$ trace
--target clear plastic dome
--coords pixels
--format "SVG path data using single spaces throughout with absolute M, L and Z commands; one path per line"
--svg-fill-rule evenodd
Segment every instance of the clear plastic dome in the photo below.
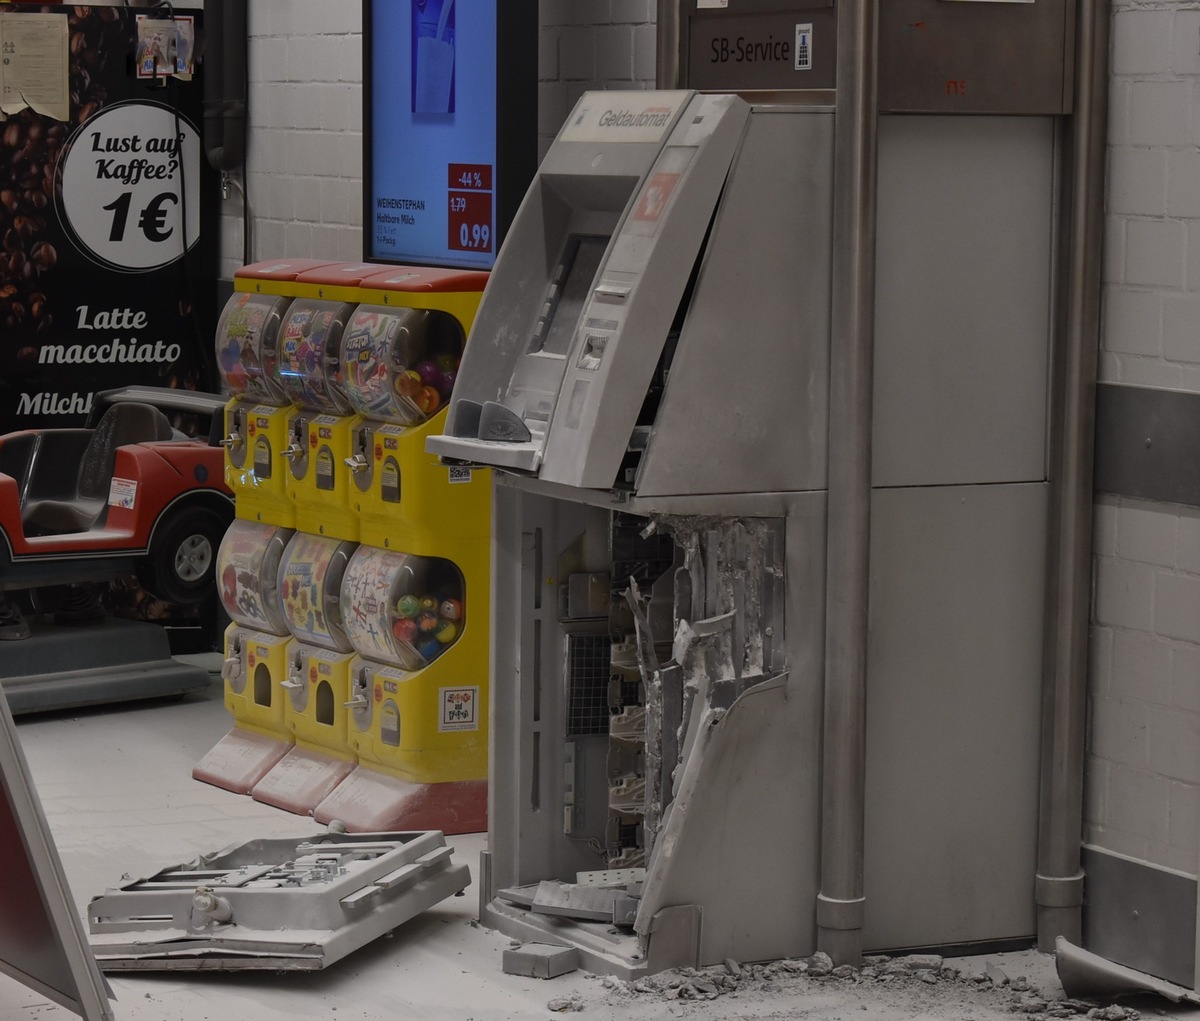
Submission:
M 463 333 L 455 317 L 440 311 L 360 305 L 341 334 L 341 374 L 345 395 L 358 413 L 373 419 L 407 425 L 420 424 L 448 403 L 462 355 Z
M 283 615 L 288 629 L 294 637 L 304 642 L 340 652 L 349 652 L 352 646 L 343 626 L 340 602 L 340 588 L 345 569 L 356 547 L 355 543 L 297 532 L 286 546 L 279 568 L 279 589 Z
M 278 380 L 275 363 L 277 333 L 291 299 L 246 293 L 234 293 L 227 302 L 221 314 L 216 331 L 215 351 L 219 373 L 228 393 L 235 397 L 247 397 L 267 404 L 282 406 L 288 400 Z
M 280 601 L 279 570 L 285 548 L 295 532 L 291 529 L 236 518 L 226 531 L 218 553 L 216 571 L 222 604 L 232 620 L 246 627 L 278 635 L 288 635 L 288 628 Z
M 351 558 L 343 577 L 341 592 L 345 629 L 356 651 L 366 658 L 415 670 L 430 663 L 458 640 L 465 624 L 464 580 L 458 568 L 450 560 L 415 556 L 361 545 Z
M 340 376 L 339 349 L 343 329 L 354 309 L 354 305 L 314 299 L 296 299 L 289 305 L 278 332 L 277 376 L 282 390 L 289 401 L 311 411 L 344 416 L 350 412 L 350 405 L 342 390 Z

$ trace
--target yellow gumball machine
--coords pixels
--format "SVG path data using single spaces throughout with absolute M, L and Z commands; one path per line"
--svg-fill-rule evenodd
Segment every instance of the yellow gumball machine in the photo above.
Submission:
M 289 528 L 236 519 L 227 530 L 218 553 L 216 573 L 221 601 L 232 622 L 226 630 L 223 669 L 225 707 L 234 719 L 234 728 L 214 746 L 192 770 L 195 778 L 238 793 L 248 794 L 290 749 L 294 737 L 284 721 L 283 682 L 287 676 L 289 635 L 280 599 L 279 568 L 285 550 L 294 533 Z
M 341 390 L 338 356 L 341 333 L 355 306 L 348 303 L 310 298 L 293 298 L 279 330 L 277 373 L 283 390 L 292 404 L 287 423 L 287 445 L 282 454 L 288 463 L 286 489 L 295 507 L 295 525 L 300 530 L 347 540 L 357 540 L 358 522 L 348 507 L 348 470 L 345 464 L 351 453 L 351 439 L 356 421 Z
M 278 746 L 252 789 L 254 798 L 357 830 L 428 828 L 467 833 L 487 827 L 488 615 L 465 615 L 467 596 L 486 600 L 490 587 L 490 471 L 441 464 L 424 450 L 427 436 L 441 432 L 458 362 L 489 274 L 475 271 L 287 261 L 249 266 L 236 276 L 237 292 L 287 299 L 269 361 L 271 377 L 288 401 L 279 451 L 296 537 L 280 569 L 281 614 L 290 633 L 263 672 L 274 681 L 271 726 Z M 291 579 L 320 576 L 320 594 L 308 587 L 307 607 L 327 604 L 336 571 L 320 566 L 330 549 L 343 559 L 360 539 L 341 581 L 342 626 L 352 651 L 310 630 L 300 583 L 291 607 Z M 203 779 L 212 780 L 214 758 L 245 754 L 245 734 L 264 731 L 263 708 L 243 699 L 229 703 L 236 727 L 206 758 Z M 330 785 L 334 788 L 312 809 L 312 802 Z
M 315 819 L 327 823 L 338 821 L 353 830 L 437 828 L 449 833 L 478 831 L 486 827 L 487 787 L 487 633 L 483 620 L 469 621 L 466 612 L 466 580 L 458 565 L 447 558 L 427 557 L 360 545 L 346 568 L 341 589 L 344 628 L 358 654 L 350 664 L 350 740 L 361 766 L 316 808 Z M 477 661 L 478 636 L 482 635 L 483 669 Z
M 351 505 L 358 516 L 361 545 L 342 584 L 348 632 L 360 656 L 351 667 L 352 709 L 350 736 L 361 766 L 315 812 L 319 821 L 339 820 L 351 828 L 430 826 L 449 832 L 469 832 L 486 826 L 488 620 L 477 614 L 468 626 L 463 609 L 470 593 L 488 594 L 490 586 L 490 472 L 443 466 L 424 451 L 426 436 L 440 428 L 466 337 L 487 280 L 487 273 L 395 266 L 360 282 L 360 305 L 342 333 L 341 377 L 345 393 L 360 416 L 352 457 Z
M 282 317 L 296 292 L 296 277 L 330 264 L 331 260 L 290 258 L 264 261 L 243 267 L 235 273 L 234 294 L 226 304 L 216 333 L 216 354 L 222 381 L 233 399 L 226 409 L 226 480 L 236 497 L 236 512 L 239 517 L 294 528 L 296 506 L 287 491 L 287 469 L 281 455 L 287 444 L 288 399 L 278 378 L 277 353 L 278 330 Z
M 458 320 L 444 311 L 362 304 L 358 306 L 342 335 L 342 375 L 346 395 L 361 417 L 354 433 L 350 491 L 352 507 L 358 514 L 361 541 L 386 549 L 438 553 L 448 536 L 477 538 L 482 523 L 486 535 L 489 498 L 486 473 L 447 470 L 424 452 L 423 441 L 429 422 L 448 401 L 461 357 L 464 334 Z
M 489 275 L 483 272 L 409 267 L 397 267 L 362 280 L 359 328 L 344 335 L 343 372 L 353 371 L 362 386 L 347 385 L 347 392 L 357 394 L 358 410 L 365 417 L 355 444 L 356 482 L 352 497 L 361 522 L 361 540 L 370 545 L 443 556 L 446 538 L 464 539 L 490 535 L 490 471 L 444 466 L 425 451 L 425 439 L 441 430 L 463 349 Z M 471 587 L 487 583 L 470 577 Z
M 243 292 L 235 293 L 225 305 L 216 331 L 216 355 L 221 378 L 231 398 L 225 409 L 225 481 L 235 496 L 238 516 L 290 528 L 294 523 L 294 506 L 285 489 L 286 474 L 279 456 L 285 444 L 288 400 L 279 383 L 275 364 L 278 330 L 289 303 L 288 298 Z
M 294 739 L 294 745 L 252 790 L 254 799 L 300 814 L 309 814 L 355 768 L 356 756 L 349 740 L 350 663 L 354 650 L 341 623 L 340 588 L 345 568 L 356 547 L 355 543 L 299 532 L 289 540 L 279 565 L 279 592 L 282 615 L 292 638 L 287 647 L 287 677 L 282 681 L 283 725 Z

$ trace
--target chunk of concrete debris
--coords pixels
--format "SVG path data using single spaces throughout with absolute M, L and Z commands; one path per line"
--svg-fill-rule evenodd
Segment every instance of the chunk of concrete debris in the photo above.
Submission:
M 828 975 L 833 971 L 834 965 L 830 956 L 823 951 L 819 951 L 807 959 L 808 969 L 808 973 L 816 977 Z
M 883 963 L 876 966 L 880 975 L 918 974 L 926 972 L 937 974 L 941 972 L 943 965 L 943 959 L 940 955 L 924 954 L 914 954 L 887 959 L 883 957 Z
M 668 990 L 667 997 L 687 1000 L 692 999 L 715 999 L 723 992 L 711 978 L 695 977 L 686 980 Z
M 531 942 L 503 951 L 503 972 L 507 974 L 546 979 L 554 978 L 578 969 L 579 965 L 579 954 L 577 948 L 559 945 Z
M 740 978 L 742 970 L 738 962 L 730 958 L 726 958 L 724 963 L 727 971 L 733 978 Z
M 555 997 L 547 1002 L 547 1009 L 552 1012 L 559 1013 L 582 1011 L 585 1005 L 582 998 L 577 994 L 573 994 L 569 996 Z
M 984 974 L 992 983 L 995 987 L 999 988 L 1010 984 L 1010 978 L 1003 970 L 993 963 L 986 962 Z
M 1129 1021 L 1140 1016 L 1137 1010 L 1114 1004 L 1104 1007 L 1094 1008 L 1088 1011 L 1087 1017 L 1099 1021 Z

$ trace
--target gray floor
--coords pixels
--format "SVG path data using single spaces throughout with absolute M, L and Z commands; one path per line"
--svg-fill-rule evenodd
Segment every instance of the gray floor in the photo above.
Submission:
M 191 767 L 230 727 L 217 679 L 208 691 L 171 703 L 133 703 L 114 707 L 18 717 L 18 734 L 80 914 L 92 897 L 119 883 L 123 875 L 140 876 L 251 837 L 304 836 L 321 830 L 316 823 L 190 779 Z M 277 1018 L 392 1019 L 397 1018 L 488 1019 L 547 1015 L 545 1005 L 551 997 L 596 987 L 596 980 L 577 974 L 549 983 L 503 975 L 500 960 L 509 940 L 473 924 L 478 894 L 473 884 L 464 897 L 452 898 L 323 972 L 242 974 L 156 973 L 112 976 L 115 1016 L 122 1021 L 252 1021 Z M 74 1016 L 5 976 L 0 976 L 0 1019 L 56 1021 Z M 449 837 L 457 861 L 468 864 L 474 881 L 484 834 Z
M 885 1021 L 903 1017 L 925 1021 L 1001 1021 L 1019 1009 L 1001 994 L 976 994 L 973 982 L 896 988 L 857 982 L 792 986 L 771 980 L 710 1002 L 682 1002 L 667 995 L 634 996 L 617 984 L 578 972 L 548 982 L 505 975 L 500 964 L 509 939 L 475 924 L 478 891 L 473 884 L 463 897 L 451 898 L 322 972 L 196 973 L 121 973 L 111 976 L 116 1021 L 263 1021 L 267 1019 L 492 1021 L 563 1016 L 620 1021 L 665 1021 L 680 1016 L 709 1021 L 737 1018 Z M 142 702 L 104 708 L 19 717 L 17 731 L 81 917 L 89 900 L 129 876 L 147 875 L 214 849 L 256 837 L 303 837 L 319 831 L 317 823 L 192 780 L 191 767 L 231 727 L 216 675 L 208 689 L 175 702 Z M 994 962 L 1051 1000 L 1062 995 L 1050 958 L 1030 951 L 953 961 L 966 973 L 979 973 Z M 66 1021 L 75 1015 L 0 974 L 0 1021 Z M 467 863 L 475 880 L 485 834 L 448 837 L 457 861 Z M 1198 1019 L 1200 1010 L 1152 999 L 1139 1004 L 1144 1014 Z M 572 1014 L 553 1014 L 546 1006 L 565 997 L 576 1000 Z M 216 656 L 200 660 L 215 668 Z

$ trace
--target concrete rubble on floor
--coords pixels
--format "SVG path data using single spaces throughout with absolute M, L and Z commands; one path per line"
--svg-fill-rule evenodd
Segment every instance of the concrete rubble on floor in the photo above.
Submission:
M 450 897 L 322 971 L 288 973 L 175 972 L 111 974 L 118 1021 L 204 1021 L 223 1016 L 252 1021 L 341 1018 L 345 1021 L 391 1021 L 402 1016 L 431 1021 L 502 1021 L 553 1017 L 566 1004 L 583 1021 L 666 1021 L 685 1013 L 690 1021 L 727 1021 L 734 1018 L 879 1021 L 1010 1021 L 1014 1018 L 1085 1018 L 1095 1009 L 1097 1021 L 1121 1021 L 1134 1015 L 1198 1018 L 1197 1008 L 1146 997 L 1089 1003 L 1067 999 L 1055 974 L 1053 958 L 1031 951 L 949 959 L 917 968 L 903 958 L 867 961 L 863 969 L 834 969 L 818 958 L 767 963 L 730 962 L 703 970 L 666 972 L 629 984 L 576 970 L 549 980 L 505 973 L 502 962 L 511 940 L 477 922 L 479 854 L 488 846 L 484 834 L 461 834 L 448 839 L 456 860 L 470 863 L 472 881 L 464 897 Z M 136 875 L 153 874 L 165 862 L 188 861 L 204 850 L 254 838 L 296 838 L 325 832 L 318 824 L 190 779 L 193 765 L 229 727 L 219 682 L 177 702 L 22 717 L 17 729 L 79 912 L 85 918 L 89 898 Z M 40 1021 L 71 1021 L 74 1015 L 12 979 L 0 975 L 0 1017 Z

